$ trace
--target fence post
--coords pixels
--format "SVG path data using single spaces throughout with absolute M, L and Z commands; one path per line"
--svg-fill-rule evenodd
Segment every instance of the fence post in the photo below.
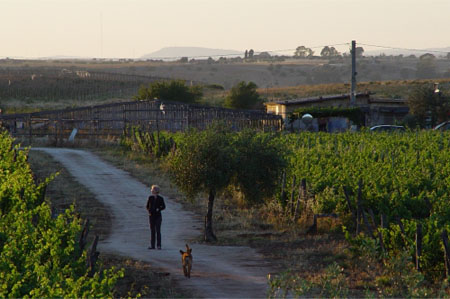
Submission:
M 281 185 L 282 186 L 281 191 L 281 202 L 284 207 L 285 202 L 286 192 L 285 193 L 286 177 L 286 172 L 283 172 L 282 176 L 282 180 Z
M 448 238 L 447 231 L 448 230 L 444 229 L 441 235 L 443 240 L 444 248 L 445 251 L 444 254 L 445 261 L 446 273 L 447 278 L 450 277 L 450 248 L 448 242 Z
M 29 134 L 29 143 L 31 146 L 32 138 L 32 123 L 31 116 L 32 118 L 31 113 L 28 118 Z
M 349 210 L 352 214 L 355 228 L 357 227 L 358 218 L 357 217 L 357 213 L 353 207 L 352 207 L 350 199 L 350 194 L 347 187 L 345 186 L 343 186 L 343 189 L 346 200 Z
M 97 260 L 100 253 L 97 250 L 97 246 L 99 238 L 99 237 L 100 236 L 96 235 L 87 256 L 87 265 L 89 269 L 88 276 L 91 277 L 94 275 L 95 271 L 95 265 Z
M 422 251 L 422 224 L 418 223 L 417 222 L 416 229 L 417 229 L 416 234 L 416 253 L 415 257 L 416 261 L 416 270 L 421 271 L 420 263 L 420 259 Z
M 294 174 L 293 176 L 291 190 L 291 196 L 289 205 L 288 210 L 291 215 L 293 214 L 294 210 L 294 199 L 295 193 L 296 177 Z
M 386 251 L 385 250 L 383 239 L 382 229 L 387 228 L 386 215 L 382 214 L 380 216 L 380 228 L 381 228 L 378 232 L 379 236 L 380 246 L 382 250 L 382 251 Z
M 294 222 L 297 220 L 298 216 L 298 210 L 301 198 L 303 197 L 306 203 L 306 180 L 307 179 L 303 178 L 299 186 L 299 192 L 294 212 L 293 220 Z
M 360 226 L 362 210 L 361 202 L 362 190 L 361 191 L 362 185 L 362 180 L 360 179 L 358 183 L 358 187 L 357 202 L 357 215 L 356 232 L 357 236 L 360 232 Z
M 123 135 L 126 136 L 126 120 L 127 122 L 126 117 L 126 106 L 124 105 L 122 105 L 122 111 L 123 127 Z

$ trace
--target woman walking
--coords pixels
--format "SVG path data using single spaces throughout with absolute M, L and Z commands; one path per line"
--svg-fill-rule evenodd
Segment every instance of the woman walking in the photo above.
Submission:
M 159 195 L 160 189 L 159 185 L 152 185 L 151 190 L 151 194 L 148 198 L 146 207 L 149 215 L 149 221 L 151 233 L 151 237 L 149 249 L 155 249 L 155 234 L 156 236 L 156 244 L 158 249 L 161 250 L 161 230 L 162 218 L 161 211 L 165 209 L 165 205 L 163 197 Z

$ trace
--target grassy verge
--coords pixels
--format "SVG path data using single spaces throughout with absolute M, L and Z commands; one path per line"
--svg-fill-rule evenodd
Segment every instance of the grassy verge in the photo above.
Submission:
M 111 228 L 111 219 L 109 209 L 98 201 L 92 193 L 74 179 L 62 165 L 51 158 L 48 154 L 38 151 L 30 151 L 28 160 L 30 164 L 37 181 L 42 181 L 47 177 L 57 172 L 60 174 L 47 186 L 46 196 L 50 201 L 52 207 L 57 213 L 65 209 L 74 204 L 77 212 L 84 218 L 89 218 L 91 223 L 90 236 L 99 235 L 100 239 L 104 239 L 108 234 Z M 153 268 L 151 264 L 123 257 L 101 253 L 100 256 L 102 266 L 108 268 L 112 266 L 125 269 L 125 276 L 119 280 L 116 286 L 115 296 L 119 298 L 128 297 L 136 297 L 140 296 L 147 297 L 165 298 L 182 297 L 189 297 L 189 294 L 179 289 L 171 279 L 168 273 L 162 272 L 158 269 Z

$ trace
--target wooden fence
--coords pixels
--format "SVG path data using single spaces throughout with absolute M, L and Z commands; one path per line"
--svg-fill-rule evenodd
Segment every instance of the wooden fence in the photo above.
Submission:
M 46 136 L 53 137 L 56 141 L 68 138 L 73 130 L 77 130 L 76 138 L 93 138 L 111 136 L 120 136 L 128 126 L 140 126 L 143 130 L 152 131 L 169 131 L 173 132 L 186 130 L 190 128 L 203 129 L 215 121 L 222 121 L 230 125 L 233 129 L 238 130 L 249 127 L 267 131 L 281 130 L 282 117 L 259 111 L 237 110 L 179 103 L 154 100 L 152 101 L 134 101 L 68 109 L 19 114 L 4 115 L 0 116 L 1 123 L 12 135 L 32 138 Z

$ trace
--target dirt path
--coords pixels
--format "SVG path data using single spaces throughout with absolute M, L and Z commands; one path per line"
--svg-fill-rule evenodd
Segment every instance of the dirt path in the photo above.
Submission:
M 211 246 L 191 244 L 194 263 L 190 280 L 183 277 L 181 270 L 181 260 L 179 249 L 185 249 L 186 240 L 199 236 L 202 232 L 202 223 L 196 221 L 193 214 L 185 210 L 171 198 L 165 198 L 167 208 L 163 213 L 162 236 L 162 250 L 148 250 L 149 242 L 149 230 L 147 213 L 145 208 L 146 200 L 149 194 L 149 187 L 132 178 L 129 174 L 106 163 L 92 153 L 82 150 L 51 148 L 34 148 L 34 150 L 41 150 L 51 155 L 59 162 L 65 166 L 72 175 L 94 193 L 99 200 L 110 208 L 113 214 L 111 234 L 99 242 L 99 250 L 146 261 L 171 273 L 171 275 L 181 286 L 190 290 L 199 297 L 228 298 L 258 298 L 265 297 L 267 285 L 266 278 L 269 271 L 268 262 L 251 248 L 245 247 Z

